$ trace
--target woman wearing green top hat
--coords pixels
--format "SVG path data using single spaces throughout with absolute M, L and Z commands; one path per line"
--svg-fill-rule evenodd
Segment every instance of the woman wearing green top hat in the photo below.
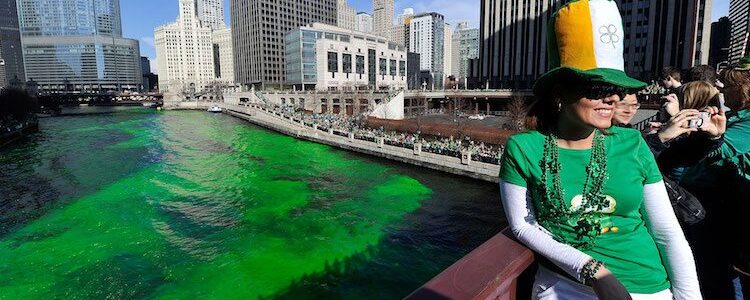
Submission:
M 723 87 L 725 103 L 731 110 L 728 114 L 727 127 L 724 137 L 724 143 L 696 166 L 687 170 L 682 180 L 682 185 L 692 192 L 702 203 L 706 211 L 706 218 L 690 230 L 691 243 L 694 247 L 704 294 L 708 299 L 732 299 L 736 295 L 730 279 L 739 275 L 745 299 L 750 299 L 750 233 L 747 219 L 750 215 L 750 55 L 740 60 L 738 64 L 723 71 L 720 76 Z
M 611 126 L 614 104 L 622 99 L 625 93 L 643 88 L 646 84 L 628 77 L 623 71 L 622 41 L 623 35 L 621 18 L 614 0 L 578 0 L 566 5 L 553 15 L 548 30 L 548 52 L 552 69 L 535 83 L 534 92 L 538 99 L 532 109 L 529 125 L 533 130 L 515 135 L 508 140 L 501 163 L 500 180 L 501 194 L 506 215 L 515 235 L 538 254 L 539 267 L 532 294 L 535 299 L 701 299 L 693 256 L 672 209 L 654 158 L 638 131 Z

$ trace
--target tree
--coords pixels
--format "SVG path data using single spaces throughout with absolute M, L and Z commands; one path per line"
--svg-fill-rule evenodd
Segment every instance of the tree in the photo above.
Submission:
M 22 89 L 10 88 L 5 88 L 0 93 L 0 119 L 12 118 L 18 121 L 24 120 L 30 115 L 38 110 L 38 104 L 37 99 Z
M 528 108 L 527 107 L 524 96 L 520 95 L 514 95 L 509 103 L 507 107 L 509 115 L 506 125 L 507 128 L 514 132 L 519 132 L 525 129 L 524 123 L 527 113 Z
M 217 81 L 212 81 L 204 88 L 204 92 L 207 96 L 211 97 L 216 101 L 218 102 L 223 100 L 224 91 L 225 85 L 223 82 Z

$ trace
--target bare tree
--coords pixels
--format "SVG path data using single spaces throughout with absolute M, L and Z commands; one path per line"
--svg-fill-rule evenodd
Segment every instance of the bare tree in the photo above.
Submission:
M 524 96 L 520 95 L 514 95 L 509 103 L 507 107 L 509 115 L 507 120 L 506 125 L 511 131 L 516 132 L 522 131 L 525 129 L 524 122 L 527 112 L 527 107 Z

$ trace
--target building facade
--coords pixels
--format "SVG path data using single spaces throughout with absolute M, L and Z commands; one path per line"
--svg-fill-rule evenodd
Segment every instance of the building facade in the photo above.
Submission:
M 710 24 L 712 0 L 681 0 L 673 1 L 661 0 L 657 1 L 645 0 L 619 0 L 618 4 L 622 15 L 625 33 L 624 40 L 625 71 L 631 76 L 647 81 L 657 77 L 662 68 L 666 66 L 672 66 L 685 70 L 697 65 L 708 64 L 711 31 Z
M 394 7 L 394 0 L 372 0 L 373 14 L 373 34 L 390 39 L 392 37 L 391 32 L 393 27 Z
M 313 23 L 312 26 L 304 26 L 286 35 L 285 39 L 287 84 L 292 85 L 299 89 L 332 90 L 381 90 L 406 89 L 406 82 L 407 54 L 404 48 L 379 36 L 320 23 Z
M 708 64 L 708 52 L 710 40 L 710 21 L 712 0 L 616 0 L 620 9 L 624 25 L 624 41 L 625 71 L 631 76 L 647 81 L 655 77 L 664 66 L 675 66 L 679 68 L 686 69 L 698 64 Z M 509 0 L 482 0 L 480 8 L 480 46 L 478 68 L 474 70 L 477 76 L 470 80 L 474 86 L 497 88 L 513 88 L 524 89 L 531 88 L 535 80 L 548 70 L 547 53 L 547 25 L 553 13 L 569 0 L 530 0 L 523 3 Z
M 25 82 L 25 73 L 24 69 L 22 47 L 17 8 L 15 0 L 2 0 L 0 3 L 0 88 L 7 86 L 11 80 Z
M 224 9 L 223 0 L 196 0 L 196 10 L 198 19 L 201 20 L 203 24 L 209 27 L 214 30 L 222 29 L 226 27 L 225 23 L 224 14 Z
M 373 31 L 373 16 L 365 12 L 358 12 L 356 18 L 356 30 L 361 32 L 368 33 L 372 33 Z
M 420 54 L 412 52 L 407 52 L 407 89 L 413 90 L 420 89 L 422 83 L 420 80 Z
M 61 86 L 72 86 L 76 89 L 116 90 L 127 89 L 139 90 L 142 80 L 138 40 L 122 38 L 119 0 L 17 0 L 26 79 L 35 81 L 43 89 L 57 89 Z
M 461 85 L 464 85 L 467 77 L 469 77 L 468 68 L 469 70 L 469 60 L 479 58 L 479 48 L 480 44 L 479 37 L 479 28 L 469 28 L 468 22 L 460 22 L 457 26 L 453 34 L 453 42 L 455 49 L 451 55 L 451 63 L 454 74 Z
M 187 90 L 191 93 L 199 93 L 215 81 L 214 48 L 212 38 L 212 29 L 198 18 L 196 7 L 196 0 L 179 0 L 179 16 L 176 21 L 156 28 L 154 33 L 159 79 L 160 91 L 168 93 L 181 93 Z
M 746 0 L 730 0 L 729 19 L 731 25 L 730 36 L 729 63 L 737 63 L 739 59 L 750 53 L 750 1 Z
M 445 25 L 444 21 L 444 17 L 440 14 L 432 12 L 414 16 L 409 25 L 409 52 L 420 53 L 420 70 L 429 72 L 434 79 L 435 88 L 442 88 L 444 75 L 444 39 L 445 35 L 444 30 Z
M 353 7 L 349 5 L 347 0 L 337 0 L 337 26 L 343 28 L 351 30 L 355 30 L 357 27 L 357 22 L 356 11 Z
M 259 89 L 274 87 L 278 87 L 287 81 L 284 75 L 285 65 L 285 47 L 284 38 L 287 33 L 300 27 L 316 22 L 333 25 L 337 24 L 337 0 L 285 0 L 282 8 L 277 1 L 259 0 L 233 0 L 231 4 L 231 21 L 234 56 L 235 81 L 245 86 L 254 86 Z
M 213 51 L 214 59 L 214 75 L 217 81 L 228 83 L 234 83 L 233 51 L 231 29 L 225 27 L 225 28 L 214 30 L 212 34 Z
M 449 23 L 444 23 L 444 46 L 443 50 L 444 56 L 443 69 L 443 73 L 446 78 L 452 76 L 457 77 L 453 70 L 453 66 L 451 63 L 451 59 L 453 55 L 454 50 L 453 39 L 454 33 L 453 29 Z
M 728 64 L 729 56 L 730 30 L 731 26 L 728 17 L 721 17 L 717 22 L 713 22 L 711 26 L 711 37 L 709 55 L 709 65 L 715 67 L 719 66 Z

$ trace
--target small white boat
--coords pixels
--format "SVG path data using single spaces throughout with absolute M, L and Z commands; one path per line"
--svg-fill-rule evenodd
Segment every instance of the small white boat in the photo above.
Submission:
M 222 109 L 221 108 L 217 106 L 214 106 L 212 107 L 207 110 L 208 112 L 217 113 L 221 113 L 222 111 Z

